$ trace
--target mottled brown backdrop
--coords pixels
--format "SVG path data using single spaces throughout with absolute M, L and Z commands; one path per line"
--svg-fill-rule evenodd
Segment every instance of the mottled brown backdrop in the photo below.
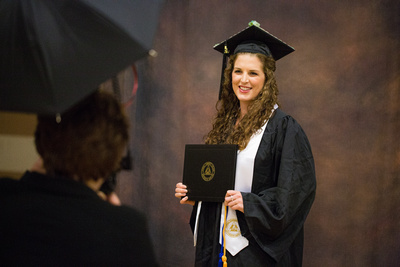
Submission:
M 183 0 L 167 0 L 161 13 L 160 22 L 154 45 L 159 57 L 138 61 L 139 85 L 135 104 L 129 109 L 132 120 L 132 148 L 134 171 L 124 171 L 119 177 L 118 192 L 124 202 L 145 212 L 149 220 L 150 232 L 161 266 L 192 266 L 194 254 L 192 236 L 188 223 L 191 207 L 181 206 L 174 196 L 175 185 L 182 178 L 184 145 L 188 143 L 202 143 L 203 136 L 210 128 L 218 93 L 222 57 L 212 49 L 214 45 L 244 28 L 250 20 L 257 20 L 263 28 L 295 47 L 296 51 L 278 62 L 276 73 L 283 110 L 296 118 L 304 128 L 311 142 L 315 159 L 318 185 L 316 199 L 306 224 L 304 266 L 400 266 L 400 155 L 399 134 L 400 128 L 399 57 L 400 39 L 399 0 L 335 1 L 330 0 L 312 1 L 223 0 L 219 1 Z

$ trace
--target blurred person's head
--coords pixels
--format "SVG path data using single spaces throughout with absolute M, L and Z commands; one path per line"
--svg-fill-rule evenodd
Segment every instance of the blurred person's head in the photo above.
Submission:
M 128 121 L 123 109 L 119 102 L 115 99 L 113 95 L 107 92 L 97 91 L 79 103 L 63 114 L 61 122 L 57 123 L 54 116 L 38 115 L 38 123 L 35 134 L 35 142 L 37 150 L 43 160 L 43 164 L 47 174 L 67 177 L 84 182 L 107 178 L 111 173 L 119 168 L 121 159 L 126 148 L 128 140 Z

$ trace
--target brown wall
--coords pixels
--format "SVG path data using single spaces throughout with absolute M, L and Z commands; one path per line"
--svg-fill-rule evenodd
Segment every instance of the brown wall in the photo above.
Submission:
M 36 115 L 10 112 L 0 112 L 0 178 L 5 176 L 15 178 L 20 177 L 23 172 L 31 166 L 38 157 L 34 145 L 33 136 L 36 124 Z
M 132 134 L 132 147 L 135 171 L 123 173 L 119 179 L 119 192 L 124 202 L 143 210 L 147 214 L 154 244 L 162 266 L 192 266 L 194 249 L 188 218 L 192 208 L 180 205 L 173 195 L 175 185 L 182 177 L 184 144 L 201 143 L 203 135 L 209 130 L 217 98 L 221 64 L 221 56 L 212 49 L 214 45 L 244 28 L 250 20 L 257 20 L 261 26 L 295 47 L 296 51 L 278 62 L 276 72 L 283 110 L 296 118 L 304 128 L 312 145 L 316 165 L 318 185 L 316 200 L 306 223 L 304 266 L 398 266 L 400 246 L 400 149 L 398 134 L 400 129 L 399 86 L 399 1 L 329 1 L 272 1 L 260 0 L 190 1 L 173 0 L 165 2 L 155 43 L 158 57 L 138 62 L 140 80 L 136 106 L 131 112 L 135 121 Z

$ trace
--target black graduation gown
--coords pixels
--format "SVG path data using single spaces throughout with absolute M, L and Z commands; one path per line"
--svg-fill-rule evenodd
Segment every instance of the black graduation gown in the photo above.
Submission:
M 249 245 L 234 257 L 227 253 L 229 267 L 238 266 L 302 266 L 304 231 L 304 223 L 315 198 L 316 182 L 313 156 L 309 142 L 302 128 L 292 117 L 277 109 L 269 121 L 263 135 L 255 158 L 253 180 L 251 193 L 242 193 L 244 204 L 244 213 L 237 212 L 238 220 L 242 234 L 249 240 Z M 203 202 L 199 216 L 195 266 L 217 266 L 221 247 L 219 242 L 221 203 Z M 190 224 L 193 230 L 196 217 L 197 207 L 196 204 L 191 215 Z

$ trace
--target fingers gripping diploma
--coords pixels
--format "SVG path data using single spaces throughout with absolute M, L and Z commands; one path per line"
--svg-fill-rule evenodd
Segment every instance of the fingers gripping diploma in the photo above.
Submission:
M 194 206 L 195 202 L 195 201 L 188 200 L 188 196 L 186 196 L 187 190 L 187 186 L 181 183 L 177 183 L 176 186 L 175 193 L 175 197 L 179 198 L 181 204 L 189 204 L 193 206 Z
M 225 196 L 225 200 L 224 204 L 234 210 L 241 211 L 243 214 L 244 212 L 244 208 L 242 195 L 240 191 L 228 190 Z

